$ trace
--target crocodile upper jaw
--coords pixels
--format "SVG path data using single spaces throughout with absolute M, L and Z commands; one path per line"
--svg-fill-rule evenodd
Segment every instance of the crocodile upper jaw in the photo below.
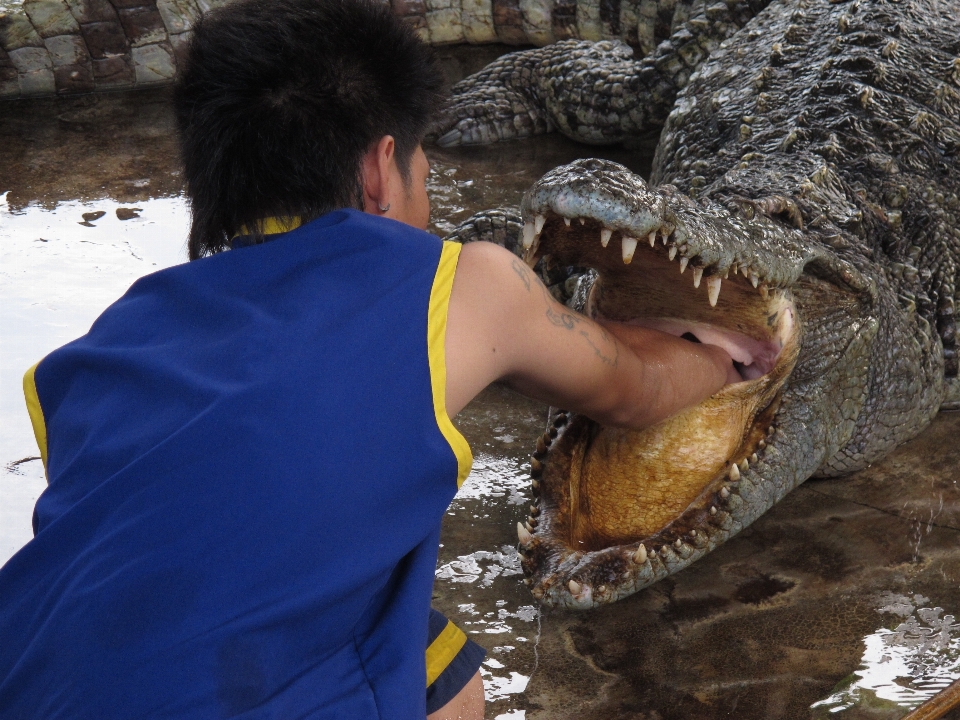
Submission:
M 724 347 L 736 362 L 745 381 L 726 387 L 705 401 L 651 427 L 640 430 L 605 427 L 581 418 L 565 432 L 570 458 L 564 481 L 550 484 L 556 500 L 555 534 L 565 535 L 571 548 L 591 550 L 640 542 L 657 545 L 659 533 L 699 502 L 706 514 L 723 499 L 719 495 L 737 464 L 745 462 L 762 447 L 779 389 L 793 367 L 798 349 L 798 330 L 789 291 L 766 288 L 762 292 L 746 277 L 710 278 L 706 284 L 692 271 L 681 277 L 680 262 L 667 246 L 670 238 L 640 243 L 623 233 L 606 231 L 593 219 L 568 223 L 561 215 L 546 215 L 537 255 L 549 251 L 554 262 L 592 266 L 599 272 L 585 309 L 588 315 L 647 326 Z
M 584 215 L 556 203 L 530 211 L 529 196 L 523 203 L 529 220 L 523 233 L 527 261 L 533 265 L 542 257 L 556 264 L 594 267 L 598 273 L 583 308 L 591 316 L 639 324 L 727 348 L 745 381 L 726 387 L 705 401 L 651 427 L 639 431 L 602 426 L 585 417 L 562 414 L 541 441 L 531 465 L 538 502 L 526 526 L 520 529 L 524 563 L 535 596 L 550 602 L 585 608 L 624 595 L 664 575 L 664 556 L 703 554 L 716 542 L 716 530 L 737 513 L 739 475 L 765 453 L 783 387 L 795 365 L 800 347 L 800 325 L 789 286 L 744 263 L 709 268 L 681 220 L 664 207 L 653 207 L 644 234 L 638 237 L 636 211 L 620 223 L 610 221 L 615 212 L 604 203 L 600 213 Z

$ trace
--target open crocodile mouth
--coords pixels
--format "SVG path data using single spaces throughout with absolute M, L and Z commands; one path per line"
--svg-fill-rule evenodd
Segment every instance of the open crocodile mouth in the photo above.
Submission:
M 532 212 L 525 199 L 524 259 L 533 266 L 541 257 L 556 264 L 592 267 L 598 273 L 583 310 L 590 316 L 654 328 L 689 340 L 722 346 L 731 356 L 744 381 L 727 386 L 708 399 L 656 425 L 639 431 L 603 426 L 583 416 L 560 413 L 540 441 L 531 462 L 537 501 L 526 524 L 519 527 L 525 569 L 536 596 L 570 605 L 588 606 L 635 591 L 639 566 L 703 554 L 716 544 L 715 531 L 729 518 L 740 478 L 765 452 L 780 399 L 780 391 L 795 364 L 799 348 L 799 324 L 790 290 L 755 267 L 734 260 L 706 265 L 689 227 L 669 212 L 651 213 L 648 222 L 618 222 L 606 211 L 602 220 L 583 214 L 583 204 L 563 203 L 562 198 Z M 591 555 L 590 573 L 576 574 Z M 665 574 L 654 567 L 649 582 Z

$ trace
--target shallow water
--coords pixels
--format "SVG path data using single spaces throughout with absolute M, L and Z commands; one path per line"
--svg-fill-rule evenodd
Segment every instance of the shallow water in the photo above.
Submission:
M 806 484 L 743 534 L 689 570 L 613 606 L 587 613 L 540 609 L 520 581 L 515 529 L 529 509 L 528 454 L 545 422 L 546 408 L 495 385 L 483 393 L 456 420 L 474 449 L 475 468 L 447 513 L 438 564 L 434 603 L 489 651 L 483 669 L 490 718 L 895 718 L 959 675 L 957 616 L 960 612 L 960 490 L 958 486 L 960 415 L 942 416 L 927 433 L 877 466 L 850 479 Z M 52 349 L 85 332 L 96 315 L 142 274 L 183 261 L 187 223 L 166 92 L 0 105 L 0 474 L 0 563 L 29 539 L 32 506 L 45 483 L 19 389 L 23 371 Z M 580 156 L 600 154 L 644 171 L 651 153 L 590 149 L 550 136 L 497 147 L 428 152 L 434 231 L 442 234 L 479 209 L 517 204 L 524 189 L 547 169 Z

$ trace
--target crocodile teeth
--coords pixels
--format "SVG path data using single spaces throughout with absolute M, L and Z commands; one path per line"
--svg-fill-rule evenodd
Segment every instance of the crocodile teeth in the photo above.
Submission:
M 524 224 L 522 231 L 522 244 L 524 249 L 528 249 L 532 246 L 537 234 L 536 232 L 534 223 L 528 222 Z
M 536 215 L 535 218 L 535 231 L 538 236 L 541 232 L 546 221 L 546 217 L 542 215 Z
M 723 487 L 720 491 L 720 496 L 725 499 L 729 497 L 730 493 L 729 489 L 727 487 Z
M 759 288 L 760 293 L 763 299 L 765 300 L 769 298 L 769 292 L 767 284 L 761 284 Z
M 668 256 L 670 261 L 674 260 L 675 257 L 677 253 L 677 247 L 675 246 L 671 246 L 669 250 Z
M 582 589 L 581 585 L 574 580 L 571 579 L 568 583 L 568 588 L 573 596 L 579 595 Z
M 689 262 L 689 259 L 685 257 L 681 257 L 680 262 L 680 273 L 683 274 Z
M 739 464 L 739 465 L 741 472 L 746 472 L 749 468 L 749 462 L 747 458 L 744 458 Z
M 709 302 L 712 307 L 715 307 L 720 293 L 722 279 L 718 276 L 712 276 L 707 279 L 708 296 Z
M 682 540 L 678 538 L 674 543 L 674 547 L 678 549 L 682 549 L 683 544 Z
M 581 225 L 585 225 L 585 218 L 581 217 L 580 216 L 579 221 Z
M 741 475 L 739 467 L 735 464 L 730 466 L 729 475 L 730 480 L 735 482 L 739 480 Z
M 710 509 L 710 513 L 711 515 L 715 515 L 717 514 L 717 510 L 716 506 L 711 506 Z
M 600 236 L 602 248 L 607 246 L 612 235 L 612 230 L 604 228 L 600 232 Z
M 699 287 L 702 278 L 703 272 L 703 268 L 694 268 L 693 283 L 694 287 L 697 288 Z
M 571 219 L 566 217 L 564 217 L 564 222 L 567 227 L 570 227 L 571 223 Z
M 523 523 L 519 522 L 517 524 L 517 529 L 518 537 L 520 544 L 525 546 L 530 544 L 533 540 L 532 534 L 524 527 Z
M 757 288 L 759 283 L 759 277 L 756 273 L 751 271 L 749 277 L 751 283 L 754 288 Z
M 758 461 L 758 457 L 756 453 L 753 453 L 749 458 L 751 463 L 757 463 Z
M 633 561 L 638 564 L 644 564 L 647 560 L 647 551 L 644 545 L 640 544 L 638 548 L 632 557 Z
M 629 264 L 632 260 L 638 243 L 637 239 L 625 236 L 622 236 L 622 255 L 624 264 Z
M 656 231 L 649 233 L 648 240 L 651 248 L 655 247 L 656 239 Z

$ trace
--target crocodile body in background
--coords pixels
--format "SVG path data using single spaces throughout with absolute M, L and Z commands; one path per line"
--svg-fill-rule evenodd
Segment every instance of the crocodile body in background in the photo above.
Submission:
M 444 146 L 481 144 L 536 135 L 557 130 L 576 141 L 601 145 L 628 141 L 662 127 L 680 89 L 684 87 L 697 67 L 715 50 L 768 4 L 769 0 L 730 0 L 707 5 L 699 2 L 690 7 L 678 6 L 669 36 L 647 53 L 635 53 L 636 46 L 615 40 L 598 42 L 567 40 L 533 50 L 510 53 L 452 87 L 452 102 L 433 130 L 437 144 Z
M 195 21 L 204 13 L 231 0 L 0 0 L 0 99 L 122 89 L 171 83 L 176 72 L 178 57 Z M 385 4 L 414 27 L 425 41 L 435 45 L 501 43 L 507 45 L 545 45 L 561 39 L 622 39 L 646 56 L 679 26 L 705 13 L 705 0 L 374 0 Z
M 557 414 L 531 460 L 536 505 L 519 531 L 524 570 L 534 595 L 547 603 L 583 608 L 619 599 L 686 566 L 734 535 L 809 477 L 839 476 L 865 467 L 924 429 L 939 409 L 960 407 L 955 309 L 960 261 L 960 3 L 925 0 L 777 0 L 703 61 L 679 95 L 663 129 L 649 186 L 619 164 L 585 159 L 550 172 L 524 195 L 522 244 L 529 263 L 548 257 L 552 266 L 588 266 L 574 298 L 591 315 L 637 323 L 728 348 L 745 380 L 671 420 L 639 433 L 601 426 L 580 415 Z M 647 65 L 601 49 L 573 60 L 580 77 L 605 77 L 604 83 L 567 84 L 563 92 L 590 96 L 594 106 L 611 99 L 610 83 L 639 88 Z M 462 227 L 462 240 L 483 233 L 485 219 L 477 216 Z M 501 211 L 496 221 L 506 228 L 515 218 Z M 623 101 L 643 106 L 643 95 Z

